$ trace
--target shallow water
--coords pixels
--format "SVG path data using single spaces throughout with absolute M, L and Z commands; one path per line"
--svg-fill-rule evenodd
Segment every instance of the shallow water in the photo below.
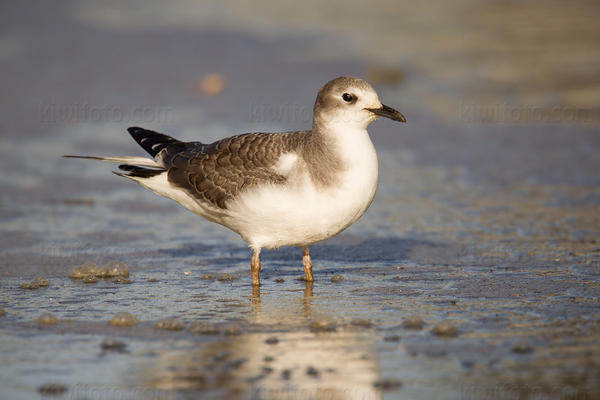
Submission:
M 377 88 L 386 104 L 398 107 L 410 120 L 405 126 L 379 120 L 369 128 L 380 158 L 380 186 L 371 209 L 348 231 L 312 248 L 316 282 L 311 285 L 301 281 L 301 250 L 292 248 L 264 252 L 261 291 L 251 288 L 248 249 L 237 235 L 194 216 L 178 206 L 110 173 L 111 165 L 58 158 L 62 154 L 142 154 L 123 131 L 127 125 L 138 124 L 165 131 L 183 139 L 208 141 L 244 130 L 306 129 L 315 90 L 334 75 L 365 75 L 373 65 L 407 65 L 380 48 L 367 51 L 360 40 L 328 58 L 322 54 L 327 43 L 345 43 L 337 23 L 330 32 L 307 32 L 290 24 L 291 34 L 274 40 L 271 31 L 257 31 L 252 18 L 210 9 L 226 21 L 225 27 L 189 27 L 180 10 L 195 14 L 195 7 L 179 4 L 166 24 L 152 30 L 138 21 L 125 30 L 107 8 L 93 23 L 88 20 L 91 3 L 78 6 L 65 3 L 41 14 L 5 6 L 13 18 L 4 25 L 13 39 L 3 72 L 29 71 L 29 87 L 20 75 L 7 85 L 12 98 L 0 142 L 1 187 L 0 300 L 0 399 L 66 398 L 72 399 L 301 398 L 338 399 L 401 398 L 592 398 L 599 391 L 600 273 L 600 139 L 595 123 L 550 124 L 510 123 L 486 124 L 447 118 L 456 102 L 450 71 L 425 85 L 426 70 L 417 68 L 398 82 L 388 70 Z M 90 284 L 68 278 L 74 267 L 91 261 L 101 266 L 113 261 L 122 261 L 129 267 L 131 284 L 102 279 Z M 64 115 L 73 105 L 110 106 L 133 118 L 135 107 L 146 107 L 156 113 L 139 119 L 116 120 L 114 112 L 96 120 L 89 114 Z M 206 73 L 218 71 L 225 77 L 225 91 L 217 97 L 200 96 L 189 88 Z M 573 94 L 565 104 L 587 105 L 582 88 L 565 78 L 557 90 Z M 140 322 L 126 328 L 107 324 L 119 312 L 131 312 Z M 51 285 L 31 290 L 19 287 L 37 276 L 46 277 Z M 544 91 L 515 90 L 517 99 L 542 97 L 553 104 Z M 158 329 L 157 322 L 177 318 L 183 329 Z M 17 27 L 22 23 L 41 35 L 35 40 Z M 440 325 L 456 327 L 456 335 L 439 335 Z M 59 319 L 56 324 L 37 322 L 45 312 Z M 406 320 L 422 319 L 422 329 L 409 329 Z M 399 36 L 388 19 L 381 31 Z M 424 45 L 421 54 L 437 54 L 434 44 Z M 43 69 L 31 61 L 35 54 L 47 61 Z M 511 57 L 508 66 L 516 82 L 526 78 L 513 71 Z M 159 110 L 168 110 L 164 120 L 153 120 Z M 586 48 L 580 41 L 572 52 L 583 54 Z M 482 90 L 496 102 L 500 92 Z M 418 37 L 418 24 L 407 30 Z M 253 68 L 240 68 L 239 59 Z

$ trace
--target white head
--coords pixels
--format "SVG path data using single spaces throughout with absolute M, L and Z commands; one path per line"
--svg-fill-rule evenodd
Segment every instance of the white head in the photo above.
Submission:
M 355 77 L 338 77 L 328 82 L 319 90 L 314 107 L 313 124 L 313 130 L 325 131 L 333 127 L 346 127 L 350 129 L 365 129 L 369 124 L 380 116 L 386 117 L 401 122 L 406 122 L 404 115 L 390 107 L 383 105 L 379 99 L 377 94 L 371 85 L 365 81 Z

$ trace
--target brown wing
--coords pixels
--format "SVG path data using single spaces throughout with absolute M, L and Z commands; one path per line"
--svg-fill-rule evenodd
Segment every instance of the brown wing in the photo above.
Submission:
M 284 133 L 251 133 L 227 138 L 214 143 L 193 149 L 170 154 L 168 159 L 162 159 L 168 166 L 168 180 L 172 184 L 186 190 L 190 195 L 198 200 L 222 209 L 226 209 L 227 202 L 243 190 L 249 187 L 263 183 L 269 183 L 280 184 L 286 182 L 286 177 L 275 172 L 272 167 L 276 164 L 282 154 L 288 152 L 296 150 L 302 141 L 302 137 L 311 133 L 307 131 Z

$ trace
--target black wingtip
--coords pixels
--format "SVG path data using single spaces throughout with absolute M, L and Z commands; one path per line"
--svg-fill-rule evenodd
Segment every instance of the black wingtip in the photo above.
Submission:
M 127 131 L 131 134 L 133 134 L 140 130 L 144 130 L 143 128 L 135 126 L 127 128 Z
M 134 140 L 154 158 L 161 150 L 170 145 L 183 143 L 167 135 L 139 127 L 128 127 L 127 130 Z

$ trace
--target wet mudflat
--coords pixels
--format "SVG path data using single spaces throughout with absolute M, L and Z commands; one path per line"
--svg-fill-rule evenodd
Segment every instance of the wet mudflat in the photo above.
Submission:
M 1 138 L 2 193 L 0 235 L 0 399 L 101 399 L 274 398 L 293 399 L 448 398 L 463 399 L 564 398 L 593 399 L 600 390 L 600 137 L 595 124 L 480 123 L 438 120 L 437 107 L 449 100 L 416 91 L 419 73 L 409 70 L 406 85 L 384 79 L 377 88 L 385 102 L 400 109 L 410 122 L 402 127 L 380 120 L 369 128 L 380 157 L 380 186 L 371 209 L 345 233 L 312 248 L 316 282 L 302 282 L 301 250 L 293 248 L 265 251 L 260 291 L 251 286 L 248 248 L 235 234 L 192 215 L 173 203 L 110 174 L 111 165 L 60 159 L 60 154 L 142 154 L 123 131 L 128 124 L 147 125 L 185 139 L 207 141 L 246 130 L 304 129 L 310 124 L 301 106 L 314 102 L 314 91 L 325 81 L 339 74 L 363 75 L 371 66 L 358 56 L 325 60 L 295 36 L 274 41 L 210 29 L 200 34 L 173 28 L 172 39 L 165 39 L 164 31 L 127 31 L 85 23 L 86 9 L 75 7 L 55 16 L 69 29 L 52 28 L 56 39 L 76 47 L 78 52 L 49 53 L 45 81 L 30 77 L 42 102 L 29 108 L 31 93 L 21 91 L 19 79 L 11 83 L 13 98 L 31 118 L 14 115 L 15 129 Z M 92 108 L 112 101 L 125 115 L 139 105 L 155 111 L 166 104 L 171 113 L 165 121 L 73 118 L 40 107 L 44 104 L 70 105 L 89 96 Z M 195 79 L 217 70 L 229 86 L 218 98 L 196 97 L 189 90 Z M 32 69 L 31 58 L 47 47 L 41 45 L 31 54 L 26 34 L 7 23 L 17 47 L 10 57 L 25 70 Z M 170 49 L 172 56 L 186 61 L 177 65 L 152 53 L 157 45 Z M 154 58 L 142 73 L 125 54 L 136 47 L 136 60 Z M 230 62 L 242 58 L 262 67 L 250 72 Z M 117 91 L 118 79 L 134 81 L 125 93 Z M 45 29 L 35 15 L 26 14 L 28 23 Z M 291 57 L 294 51 L 314 56 L 308 61 Z M 292 76 L 288 86 L 271 78 Z M 108 55 L 101 60 L 93 58 L 95 51 Z M 221 49 L 236 48 L 235 56 Z

